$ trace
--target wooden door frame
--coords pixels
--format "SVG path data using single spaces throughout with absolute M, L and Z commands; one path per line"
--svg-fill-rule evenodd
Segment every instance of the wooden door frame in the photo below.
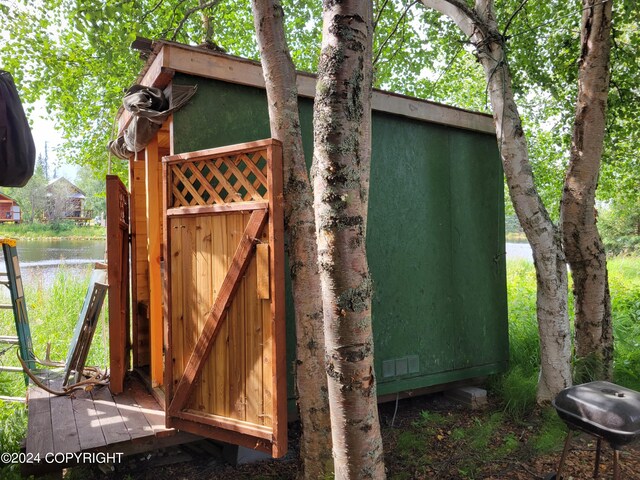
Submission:
M 162 274 L 161 270 L 162 258 L 162 225 L 164 221 L 162 206 L 162 164 L 159 155 L 158 139 L 156 135 L 145 149 L 145 169 L 147 192 L 146 202 L 147 220 L 148 261 L 149 269 L 149 297 L 150 355 L 150 374 L 152 387 L 157 387 L 163 384 L 163 354 L 164 347 Z
M 131 234 L 131 265 L 132 319 L 132 362 L 134 368 L 150 366 L 149 335 L 150 326 L 149 324 L 148 273 L 146 195 L 146 181 L 144 160 L 136 160 L 133 155 L 129 161 L 130 208 L 131 212 L 130 230 Z

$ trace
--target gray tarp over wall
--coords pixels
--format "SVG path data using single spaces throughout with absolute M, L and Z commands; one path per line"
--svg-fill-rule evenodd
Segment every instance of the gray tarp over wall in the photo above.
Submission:
M 198 86 L 173 85 L 171 99 L 167 99 L 163 91 L 157 88 L 134 85 L 125 92 L 123 100 L 123 107 L 132 114 L 132 119 L 123 135 L 110 142 L 108 147 L 112 154 L 122 159 L 128 159 L 131 155 L 144 149 L 156 134 L 170 114 L 184 106 L 196 92 Z

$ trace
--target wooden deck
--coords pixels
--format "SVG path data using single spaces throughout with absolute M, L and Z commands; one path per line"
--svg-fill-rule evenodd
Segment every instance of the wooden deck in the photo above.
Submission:
M 29 389 L 27 401 L 28 409 L 28 428 L 26 442 L 26 455 L 35 457 L 39 455 L 41 463 L 23 464 L 23 473 L 28 474 L 57 470 L 74 464 L 73 459 L 67 463 L 47 463 L 41 459 L 50 458 L 57 454 L 89 452 L 120 453 L 124 456 L 198 440 L 200 437 L 165 427 L 165 415 L 164 410 L 136 376 L 127 377 L 123 394 L 113 396 L 107 387 L 99 387 L 90 392 L 78 391 L 70 396 L 55 396 L 33 385 Z M 42 374 L 49 386 L 59 388 L 62 377 L 60 373 Z M 56 460 L 64 456 L 58 455 Z

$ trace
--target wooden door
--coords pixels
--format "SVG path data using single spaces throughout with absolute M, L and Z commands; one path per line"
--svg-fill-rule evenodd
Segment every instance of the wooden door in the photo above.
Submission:
M 227 442 L 265 451 L 276 457 L 286 454 L 286 373 L 284 307 L 284 250 L 283 237 L 281 144 L 274 139 L 164 157 L 164 199 L 165 318 L 168 345 L 165 361 L 165 390 L 167 401 L 167 425 Z
M 106 192 L 107 220 L 107 275 L 108 281 L 110 376 L 110 389 L 114 394 L 123 392 L 124 377 L 129 365 L 130 337 L 129 335 L 130 323 L 129 306 L 130 302 L 129 273 L 129 195 L 125 186 L 116 175 L 108 175 Z

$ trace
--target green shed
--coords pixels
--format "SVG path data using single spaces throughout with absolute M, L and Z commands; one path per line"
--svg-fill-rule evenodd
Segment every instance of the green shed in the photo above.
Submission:
M 505 371 L 508 360 L 503 175 L 491 116 L 376 90 L 373 95 L 372 159 L 367 237 L 370 270 L 374 282 L 373 323 L 379 396 L 390 398 Z M 126 343 L 131 343 L 132 366 L 146 375 L 151 387 L 167 394 L 167 410 L 173 394 L 181 388 L 173 377 L 166 377 L 170 362 L 177 361 L 167 353 L 167 322 L 175 331 L 181 325 L 166 310 L 178 297 L 166 291 L 175 273 L 167 264 L 168 258 L 186 254 L 174 246 L 192 245 L 191 258 L 199 257 L 209 239 L 185 233 L 171 237 L 178 229 L 203 231 L 215 224 L 194 219 L 196 212 L 221 214 L 222 208 L 186 205 L 195 194 L 186 193 L 182 212 L 166 197 L 177 184 L 180 189 L 197 172 L 195 189 L 202 193 L 219 182 L 209 172 L 237 153 L 235 165 L 269 169 L 280 148 L 277 142 L 254 142 L 270 136 L 266 94 L 259 63 L 170 42 L 157 42 L 138 83 L 163 89 L 170 98 L 177 85 L 198 86 L 189 103 L 171 115 L 144 151 L 130 157 L 132 340 L 124 341 L 120 352 L 112 343 L 112 364 L 115 357 L 116 390 L 118 369 L 124 373 L 130 362 Z M 277 453 L 276 410 L 268 422 L 247 429 L 249 407 L 243 406 L 244 415 L 234 416 L 233 398 L 218 412 L 204 412 L 208 398 L 213 399 L 221 389 L 212 385 L 182 410 L 174 426 L 202 434 L 209 428 L 213 437 Z M 288 399 L 293 399 L 292 365 L 295 353 L 294 321 L 287 275 L 285 275 L 286 364 L 279 348 L 273 358 L 261 353 L 257 358 L 245 353 L 243 366 L 261 363 L 263 371 L 278 378 L 273 387 L 262 386 L 262 406 L 275 402 L 283 391 L 282 374 L 274 373 L 281 365 L 287 370 Z M 312 99 L 316 83 L 312 75 L 298 74 L 303 141 L 308 164 L 312 161 Z M 268 227 L 278 242 L 282 236 L 277 227 L 278 212 L 270 210 Z M 257 274 L 260 283 L 260 251 L 255 265 L 250 262 L 245 279 Z M 239 229 L 250 228 L 249 210 L 238 215 Z M 245 389 L 244 406 L 250 396 L 251 377 L 240 381 Z M 128 319 L 112 320 L 112 329 L 126 329 Z M 201 272 L 191 265 L 192 286 L 197 287 Z M 126 129 L 132 117 L 126 112 L 120 118 L 121 130 Z M 176 161 L 201 162 L 198 172 Z M 248 153 L 238 153 L 230 145 L 245 144 Z M 264 444 L 251 444 L 247 437 L 264 439 Z M 230 228 L 231 217 L 222 220 L 223 228 Z M 207 425 L 204 429 L 196 417 L 199 412 Z M 278 344 L 278 326 L 273 331 L 274 344 Z M 265 182 L 266 200 L 273 185 Z M 211 291 L 204 295 L 204 303 L 211 302 Z M 277 169 L 269 174 L 269 183 L 277 176 Z M 276 248 L 268 258 L 280 258 Z M 271 272 L 270 282 L 277 281 L 277 273 Z M 181 292 L 191 291 L 180 282 Z M 253 198 L 251 208 L 261 208 Z M 265 337 L 253 344 L 269 343 Z M 195 321 L 202 333 L 203 321 Z M 256 413 L 258 419 L 272 414 Z M 231 434 L 218 434 L 225 427 Z M 256 309 L 245 305 L 245 312 Z

